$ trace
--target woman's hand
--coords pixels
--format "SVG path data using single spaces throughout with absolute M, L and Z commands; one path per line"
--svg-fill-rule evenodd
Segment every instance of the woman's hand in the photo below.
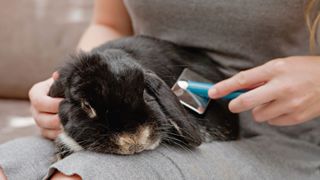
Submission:
M 49 139 L 55 139 L 61 131 L 61 127 L 60 120 L 57 113 L 59 104 L 60 103 L 62 99 L 60 98 L 54 98 L 50 97 L 47 95 L 52 84 L 54 80 L 58 78 L 58 74 L 55 72 L 50 79 L 40 82 L 36 84 L 31 88 L 29 92 L 29 96 L 31 103 L 31 111 L 34 118 L 37 124 L 40 128 L 41 130 L 41 134 L 45 137 Z
M 217 83 L 214 87 L 210 89 L 209 94 L 210 98 L 218 98 L 228 94 L 233 91 L 243 89 L 248 89 L 255 88 L 231 101 L 228 108 L 235 113 L 251 110 L 256 121 L 261 122 L 268 122 L 269 124 L 282 126 L 298 124 L 312 119 L 316 117 L 320 116 L 320 57 L 310 56 L 302 56 L 300 57 L 291 57 L 273 60 L 265 64 L 255 68 L 241 72 L 230 78 L 221 82 Z

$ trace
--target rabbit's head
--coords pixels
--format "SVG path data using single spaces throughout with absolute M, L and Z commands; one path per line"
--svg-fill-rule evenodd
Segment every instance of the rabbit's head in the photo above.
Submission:
M 59 114 L 64 132 L 59 136 L 60 140 L 73 151 L 86 150 L 103 153 L 130 154 L 156 148 L 161 142 L 166 141 L 175 142 L 182 145 L 193 146 L 198 146 L 201 142 L 199 131 L 191 119 L 188 119 L 187 114 L 175 96 L 164 82 L 152 72 L 146 70 L 134 61 L 133 57 L 120 50 L 107 50 L 102 53 L 94 53 L 86 54 L 81 52 L 79 56 L 74 56 L 72 62 L 65 65 L 59 72 L 59 79 L 55 81 L 50 90 L 49 95 L 55 97 L 61 97 L 65 98 L 61 103 L 59 109 Z

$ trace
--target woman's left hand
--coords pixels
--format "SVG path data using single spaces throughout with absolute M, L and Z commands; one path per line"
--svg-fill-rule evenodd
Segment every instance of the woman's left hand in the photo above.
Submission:
M 210 98 L 218 98 L 226 95 L 234 91 L 242 89 L 248 89 L 255 88 L 241 95 L 230 102 L 229 107 L 230 110 L 235 113 L 251 110 L 256 121 L 261 122 L 268 122 L 269 124 L 282 126 L 298 124 L 312 119 L 316 117 L 320 116 L 320 57 L 314 56 L 302 56 L 298 57 L 291 57 L 273 60 L 265 64 L 252 69 L 241 72 L 230 78 L 221 82 L 217 83 L 214 87 L 210 89 L 209 94 Z

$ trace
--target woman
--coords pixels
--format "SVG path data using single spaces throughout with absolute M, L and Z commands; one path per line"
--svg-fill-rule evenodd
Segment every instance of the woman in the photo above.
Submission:
M 213 143 L 205 144 L 193 152 L 178 152 L 172 149 L 161 147 L 153 151 L 127 157 L 84 153 L 77 153 L 56 164 L 50 170 L 53 179 L 142 179 L 213 179 L 320 179 L 320 121 L 313 119 L 320 116 L 320 56 L 308 56 L 308 34 L 303 15 L 303 8 L 308 5 L 302 0 L 273 0 L 267 1 L 259 0 L 225 1 L 191 0 L 152 1 L 144 0 L 96 0 L 92 23 L 81 39 L 78 48 L 87 51 L 107 41 L 118 38 L 135 34 L 143 34 L 171 41 L 186 46 L 201 48 L 209 54 L 226 77 L 232 77 L 216 85 L 208 94 L 213 98 L 218 98 L 232 91 L 245 88 L 254 89 L 230 102 L 230 111 L 240 113 L 243 140 L 233 142 Z M 38 138 L 30 138 L 2 145 L 0 152 L 9 152 L 9 148 L 29 145 L 24 152 L 32 158 L 36 157 L 40 160 L 36 162 L 30 160 L 20 164 L 0 162 L 7 176 L 20 178 L 30 176 L 38 178 L 43 174 L 50 163 L 47 157 L 52 155 L 52 144 L 48 141 Z M 45 138 L 54 139 L 60 132 L 60 122 L 56 113 L 60 99 L 51 98 L 46 95 L 52 82 L 58 75 L 54 73 L 52 78 L 34 85 L 30 92 L 33 115 Z M 41 149 L 36 152 L 32 151 L 30 145 Z M 316 7 L 312 0 L 309 7 Z

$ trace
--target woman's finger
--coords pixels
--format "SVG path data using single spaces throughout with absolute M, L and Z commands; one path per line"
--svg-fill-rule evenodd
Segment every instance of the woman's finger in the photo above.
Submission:
M 61 98 L 53 98 L 48 96 L 47 94 L 51 85 L 53 81 L 51 78 L 47 80 L 39 83 L 33 86 L 30 91 L 29 94 L 30 99 L 32 106 L 36 107 L 34 108 L 41 112 L 53 113 L 57 113 L 59 104 L 62 100 Z
M 254 119 L 258 122 L 264 122 L 269 120 L 274 119 L 282 115 L 286 114 L 291 113 L 291 110 L 289 108 L 285 108 L 287 107 L 287 103 L 283 101 L 276 101 L 278 100 L 268 103 L 264 104 L 253 109 L 252 112 Z
M 279 88 L 275 87 L 271 82 L 267 84 L 259 87 L 243 94 L 238 97 L 230 102 L 229 104 L 229 108 L 231 112 L 238 113 L 244 111 L 246 111 L 254 108 L 255 107 L 260 106 L 264 104 L 272 101 L 276 99 L 279 93 Z
M 278 117 L 267 121 L 268 123 L 268 124 L 272 125 L 281 126 L 289 126 L 299 124 L 302 122 L 301 120 L 296 117 L 299 117 L 295 114 L 284 114 L 286 115 L 282 115 Z
M 70 175 L 66 175 L 58 171 L 54 173 L 50 179 L 51 180 L 82 180 L 82 178 L 77 174 Z
M 52 76 L 53 80 L 58 80 L 59 76 L 59 74 L 56 70 L 55 72 L 53 72 Z
M 41 128 L 51 129 L 56 130 L 60 130 L 61 128 L 60 120 L 58 114 L 43 113 L 39 113 L 38 111 L 33 108 L 31 108 L 31 111 L 37 125 Z
M 40 131 L 42 136 L 49 139 L 54 140 L 61 132 L 61 130 L 57 130 L 45 129 L 41 129 Z
M 247 89 L 247 88 L 256 86 L 258 84 L 262 84 L 267 81 L 271 79 L 271 73 L 267 65 L 263 65 L 255 68 L 244 71 L 243 71 L 228 79 L 220 82 L 214 85 L 209 91 L 209 96 L 212 98 L 219 98 L 228 94 L 234 91 L 242 89 Z
M 320 115 L 318 115 L 320 111 L 319 108 L 319 103 L 317 102 L 313 102 L 307 106 L 301 107 L 304 109 L 300 110 L 299 110 L 293 113 L 288 114 L 269 120 L 268 123 L 272 125 L 282 126 L 286 126 L 299 124 L 315 118 L 319 116 Z
M 35 118 L 37 123 L 39 127 L 48 129 L 59 130 L 61 129 L 61 126 L 59 116 L 56 114 L 41 113 L 36 117 Z

